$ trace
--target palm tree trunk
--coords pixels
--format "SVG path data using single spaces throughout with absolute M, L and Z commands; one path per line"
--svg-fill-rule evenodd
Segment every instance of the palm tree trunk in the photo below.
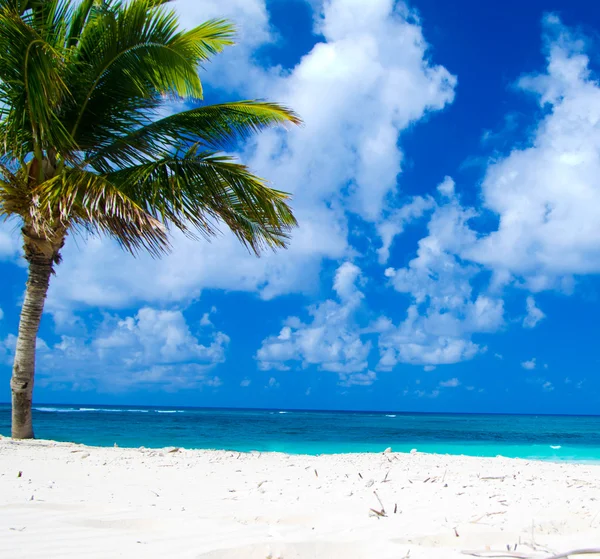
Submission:
M 50 279 L 53 269 L 54 257 L 41 254 L 32 254 L 25 246 L 26 257 L 29 262 L 29 272 L 24 303 L 21 312 L 11 383 L 12 399 L 12 437 L 16 439 L 34 438 L 32 422 L 32 396 L 34 380 L 36 343 L 39 326 Z

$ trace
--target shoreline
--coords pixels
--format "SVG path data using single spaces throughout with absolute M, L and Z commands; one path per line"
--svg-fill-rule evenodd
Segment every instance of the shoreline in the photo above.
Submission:
M 167 452 L 173 449 L 180 451 L 206 453 L 225 453 L 249 455 L 258 454 L 268 454 L 310 458 L 323 457 L 342 457 L 375 456 L 383 454 L 391 447 L 391 454 L 404 456 L 417 454 L 427 456 L 451 457 L 481 460 L 501 460 L 563 464 L 600 465 L 600 459 L 570 459 L 534 457 L 513 457 L 501 455 L 489 456 L 481 456 L 469 454 L 464 454 L 422 451 L 417 448 L 407 451 L 396 451 L 391 446 L 378 451 L 317 453 L 313 454 L 300 452 L 290 452 L 275 450 L 243 450 L 220 448 L 201 448 L 172 445 L 168 446 L 121 446 L 116 443 L 112 445 L 91 445 L 83 443 L 68 441 L 61 441 L 50 439 L 32 439 L 18 440 L 0 434 L 0 445 L 3 441 L 13 444 L 35 444 L 39 443 L 43 446 L 53 447 L 60 446 L 79 446 L 88 449 L 110 449 L 114 448 L 123 450 L 160 451 Z
M 2 437 L 0 441 L 0 542 L 0 557 L 90 557 L 131 556 L 230 559 L 328 557 L 349 559 L 401 557 L 443 559 L 463 557 L 464 550 L 501 551 L 516 544 L 520 550 L 533 553 L 528 544 L 558 552 L 578 548 L 597 546 L 600 542 L 600 464 L 589 464 L 417 453 L 366 453 L 311 456 L 269 452 L 241 452 L 206 450 L 97 447 L 43 440 L 17 441 Z

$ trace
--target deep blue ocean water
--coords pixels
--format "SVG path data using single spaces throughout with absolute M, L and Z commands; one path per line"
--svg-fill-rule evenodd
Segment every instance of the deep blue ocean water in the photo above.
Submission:
M 255 410 L 233 410 L 142 407 L 36 405 L 34 411 L 34 427 L 37 438 L 76 442 L 95 446 L 152 447 L 178 446 L 188 448 L 272 451 L 312 454 L 359 452 L 380 452 L 389 447 L 398 452 L 417 451 L 439 453 L 581 461 L 600 460 L 600 416 L 545 416 L 388 413 Z M 10 436 L 10 407 L 0 404 L 0 434 Z

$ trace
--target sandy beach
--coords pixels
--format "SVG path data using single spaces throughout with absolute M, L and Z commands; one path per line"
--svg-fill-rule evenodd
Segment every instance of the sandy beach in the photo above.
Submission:
M 101 448 L 44 441 L 17 442 L 2 437 L 0 451 L 0 558 L 77 557 L 284 558 L 465 558 L 464 551 L 515 551 L 528 557 L 546 557 L 555 552 L 600 545 L 600 465 L 538 462 L 513 459 L 394 453 L 315 456 L 174 449 L 142 449 Z

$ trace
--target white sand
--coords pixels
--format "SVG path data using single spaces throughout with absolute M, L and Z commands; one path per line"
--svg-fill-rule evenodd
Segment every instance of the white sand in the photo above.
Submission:
M 461 550 L 503 550 L 520 542 L 517 552 L 534 553 L 528 544 L 559 551 L 600 545 L 600 465 L 548 463 L 498 458 L 491 459 L 421 454 L 361 454 L 312 457 L 267 453 L 240 454 L 222 451 L 177 451 L 89 447 L 45 441 L 19 442 L 0 438 L 0 558 L 70 557 L 257 558 L 442 558 L 464 557 Z M 380 495 L 387 517 L 373 516 L 369 509 L 382 509 L 373 491 Z

